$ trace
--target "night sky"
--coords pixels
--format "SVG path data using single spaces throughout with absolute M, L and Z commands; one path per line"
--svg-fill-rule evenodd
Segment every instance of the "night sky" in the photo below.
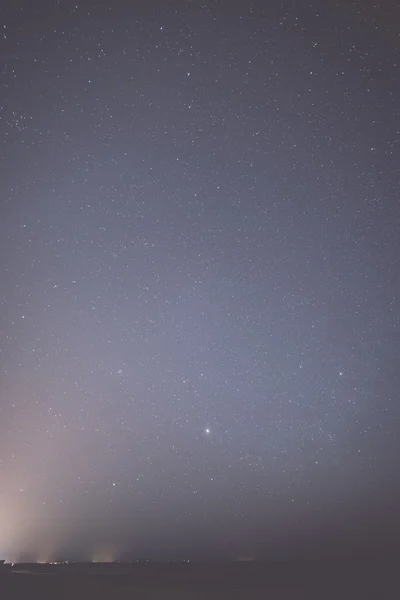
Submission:
M 379 555 L 392 551 L 400 534 L 400 300 L 400 77 L 399 11 L 388 4 L 234 0 L 7 2 L 1 17 L 0 64 L 0 303 L 0 558 L 141 559 L 272 558 L 328 552 L 342 557 L 357 551 Z

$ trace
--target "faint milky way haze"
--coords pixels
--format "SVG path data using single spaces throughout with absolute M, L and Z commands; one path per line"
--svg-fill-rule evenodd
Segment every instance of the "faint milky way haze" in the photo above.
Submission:
M 117 2 L 8 2 L 2 14 L 0 97 L 1 164 L 0 283 L 0 557 L 226 558 L 280 556 L 355 537 L 363 548 L 384 548 L 400 530 L 398 513 L 400 460 L 399 289 L 399 14 L 369 3 L 226 1 L 222 0 Z

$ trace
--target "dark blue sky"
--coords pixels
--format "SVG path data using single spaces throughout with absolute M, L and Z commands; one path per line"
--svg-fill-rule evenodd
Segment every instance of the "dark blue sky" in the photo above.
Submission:
M 350 6 L 313 2 L 153 1 L 145 2 L 13 2 L 2 13 L 0 95 L 1 164 L 0 282 L 0 555 L 18 558 L 149 556 L 153 558 L 279 556 L 324 545 L 341 553 L 350 540 L 374 552 L 389 548 L 388 530 L 397 535 L 399 488 L 399 213 L 399 13 L 357 1 Z M 380 514 L 387 515 L 380 526 L 373 525 Z

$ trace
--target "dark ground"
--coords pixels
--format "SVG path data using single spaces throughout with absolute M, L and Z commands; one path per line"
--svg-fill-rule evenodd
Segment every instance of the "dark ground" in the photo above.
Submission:
M 31 600 L 99 600 L 103 599 L 112 600 L 155 600 L 159 599 L 172 600 L 212 599 L 275 600 L 394 600 L 400 598 L 400 585 L 395 575 L 395 565 L 366 563 L 362 564 L 344 563 L 325 564 L 308 562 L 303 564 L 281 563 L 142 564 L 124 565 L 21 565 L 4 568 L 0 574 L 0 598 L 6 600 L 24 599 Z

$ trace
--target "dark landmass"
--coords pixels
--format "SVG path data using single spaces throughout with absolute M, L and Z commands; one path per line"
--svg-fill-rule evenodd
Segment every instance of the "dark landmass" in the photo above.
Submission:
M 72 563 L 59 565 L 47 564 L 30 564 L 6 565 L 0 569 L 0 594 L 3 599 L 51 600 L 123 600 L 127 599 L 166 600 L 218 599 L 269 600 L 361 600 L 376 599 L 383 600 L 400 597 L 400 586 L 395 579 L 396 564 L 348 562 L 323 563 L 311 562 L 291 562 L 182 563 L 116 563 L 100 564 Z

